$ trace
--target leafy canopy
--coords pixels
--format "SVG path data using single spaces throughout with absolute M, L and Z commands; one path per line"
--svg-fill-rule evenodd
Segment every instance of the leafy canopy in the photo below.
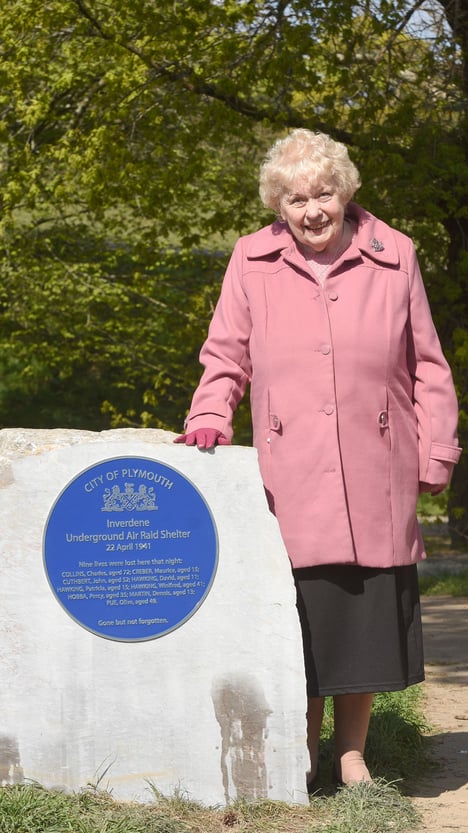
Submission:
M 197 352 L 204 335 L 233 238 L 271 220 L 258 204 L 257 166 L 273 138 L 296 125 L 322 130 L 347 143 L 364 179 L 359 202 L 415 237 L 434 311 L 449 357 L 453 362 L 463 408 L 468 412 L 467 391 L 468 343 L 466 331 L 468 204 L 467 126 L 468 72 L 468 3 L 370 0 L 355 2 L 306 2 L 302 0 L 111 0 L 4 0 L 0 10 L 0 242 L 2 323 L 0 329 L 3 381 L 0 390 L 4 424 L 79 424 L 90 428 L 126 421 L 179 429 L 198 373 Z M 248 423 L 241 417 L 239 438 L 248 437 Z

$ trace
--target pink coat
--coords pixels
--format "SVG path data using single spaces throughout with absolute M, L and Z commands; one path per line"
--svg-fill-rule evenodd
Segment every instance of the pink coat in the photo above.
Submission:
M 356 238 L 328 275 L 323 289 L 313 278 L 288 229 L 279 222 L 238 240 L 223 282 L 221 295 L 200 358 L 205 370 L 193 399 L 185 430 L 212 426 L 231 438 L 233 413 L 251 380 L 251 401 L 254 437 L 262 478 L 293 567 L 328 563 L 344 563 L 388 567 L 413 563 L 425 557 L 416 511 L 419 481 L 442 484 L 461 453 L 456 440 L 457 404 L 451 375 L 434 327 L 413 244 L 410 239 L 351 202 L 346 213 L 359 225 Z

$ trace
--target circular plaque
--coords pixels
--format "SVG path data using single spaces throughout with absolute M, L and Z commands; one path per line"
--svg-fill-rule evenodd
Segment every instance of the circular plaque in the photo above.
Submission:
M 65 488 L 54 503 L 46 524 L 44 536 L 44 563 L 48 581 L 59 603 L 76 622 L 94 634 L 117 641 L 142 641 L 162 636 L 179 627 L 191 617 L 201 605 L 209 592 L 216 572 L 218 555 L 217 533 L 209 507 L 196 487 L 180 472 L 155 460 L 142 457 L 117 457 L 100 462 L 77 475 Z

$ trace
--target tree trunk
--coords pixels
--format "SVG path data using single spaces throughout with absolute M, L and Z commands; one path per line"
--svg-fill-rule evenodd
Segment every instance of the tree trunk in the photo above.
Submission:
M 468 550 L 468 456 L 465 452 L 461 457 L 460 461 L 454 470 L 448 503 L 449 527 L 449 531 L 451 539 L 451 544 L 454 549 Z
M 460 414 L 459 433 L 459 443 L 465 450 L 453 474 L 448 503 L 449 527 L 453 547 L 468 550 L 468 336 L 466 327 L 468 304 L 468 265 L 466 256 L 468 248 L 468 219 L 462 216 L 450 218 L 445 225 L 450 237 L 448 252 L 448 271 L 455 279 L 455 283 L 459 288 L 458 297 L 448 297 L 446 302 L 449 308 L 446 319 L 450 324 L 449 344 L 445 345 L 451 365 L 458 394 Z

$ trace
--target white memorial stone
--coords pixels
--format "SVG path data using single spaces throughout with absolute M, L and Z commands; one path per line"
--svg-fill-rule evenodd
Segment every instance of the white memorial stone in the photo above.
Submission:
M 218 448 L 213 454 L 173 444 L 170 431 L 122 429 L 98 433 L 74 430 L 3 429 L 0 433 L 1 556 L 0 561 L 0 661 L 2 671 L 0 697 L 0 784 L 33 780 L 45 786 L 75 791 L 94 783 L 121 799 L 152 800 L 151 785 L 167 796 L 178 792 L 204 804 L 220 805 L 240 797 L 306 803 L 305 774 L 308 767 L 305 732 L 306 700 L 301 641 L 292 576 L 276 522 L 267 509 L 254 449 L 236 446 Z M 51 509 L 58 496 L 79 473 L 101 461 L 125 456 L 152 458 L 180 472 L 199 490 L 211 510 L 219 540 L 219 563 L 212 587 L 198 610 L 178 628 L 155 639 L 131 643 L 102 638 L 79 625 L 58 602 L 47 579 L 43 561 L 43 535 Z

